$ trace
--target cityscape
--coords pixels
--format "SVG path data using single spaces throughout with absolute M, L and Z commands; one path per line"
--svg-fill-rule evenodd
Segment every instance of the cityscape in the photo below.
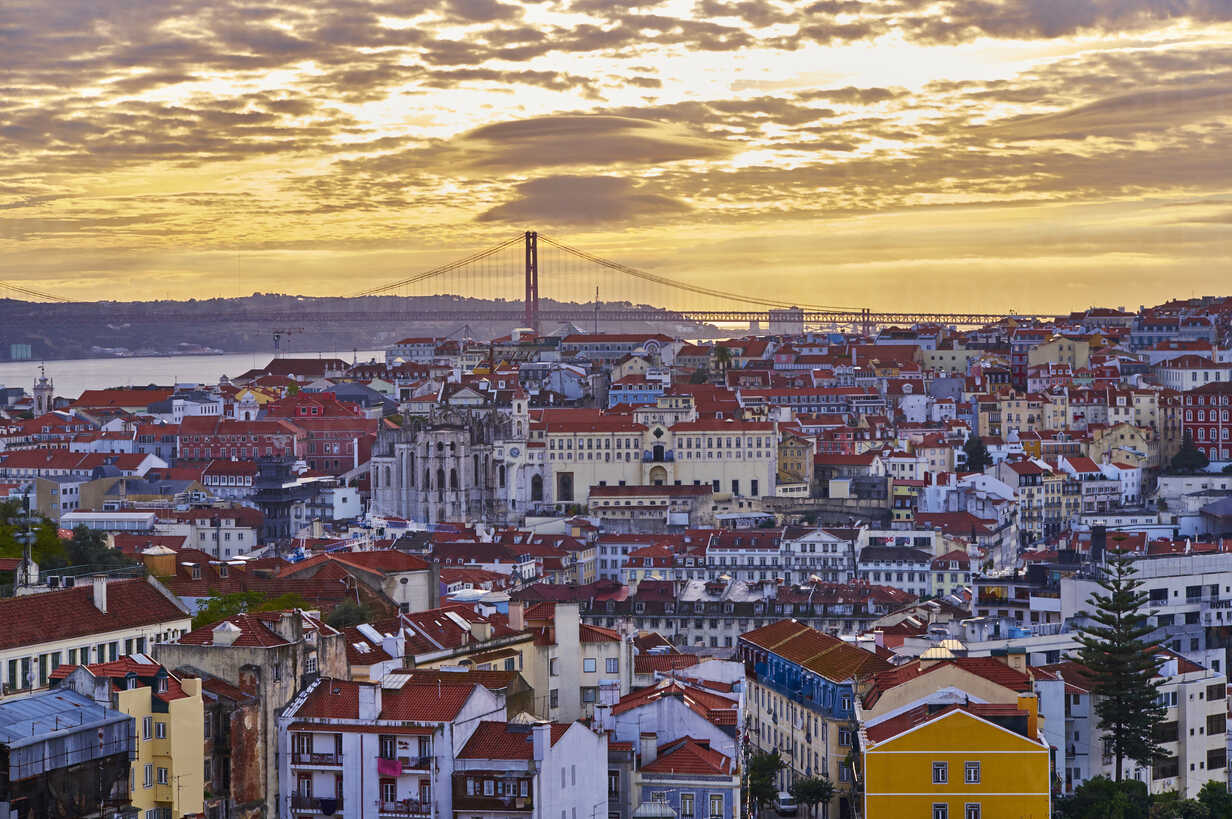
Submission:
M 601 333 L 546 319 L 495 338 L 405 336 L 368 361 L 282 353 L 247 371 L 189 383 L 105 386 L 63 395 L 48 361 L 28 385 L 4 386 L 0 403 L 0 618 L 0 741 L 10 772 L 1 796 L 13 816 L 265 817 L 490 817 L 727 818 L 804 813 L 826 818 L 1076 816 L 1132 782 L 1153 807 L 1228 815 L 1227 662 L 1232 609 L 1232 296 L 1174 300 L 1138 311 L 1095 307 L 1048 320 L 1011 315 L 971 328 L 858 314 L 846 330 L 814 329 L 802 308 L 772 309 L 769 324 L 718 340 L 687 340 L 661 332 Z M 1120 694 L 1089 643 L 1117 606 L 1096 597 L 1135 577 L 1124 611 L 1145 688 L 1145 751 L 1104 708 Z
M 83 0 L 1 0 L 0 26 L 0 819 L 1232 819 L 1232 57 L 1232 0 Z

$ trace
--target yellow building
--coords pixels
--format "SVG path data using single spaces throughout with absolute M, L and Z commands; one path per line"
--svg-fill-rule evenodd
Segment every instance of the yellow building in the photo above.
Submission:
M 1033 695 L 1021 695 L 1016 704 L 981 704 L 921 705 L 861 727 L 860 739 L 864 800 L 863 819 L 898 819 L 902 817 L 929 817 L 939 819 L 1046 819 L 1051 815 L 1050 750 L 1039 728 L 1038 703 Z
M 53 684 L 72 689 L 133 717 L 136 725 L 135 753 L 130 767 L 130 796 L 139 816 L 168 816 L 174 819 L 201 814 L 204 810 L 204 708 L 200 678 L 177 677 L 143 654 L 135 654 L 110 662 L 85 666 L 62 666 L 53 673 Z

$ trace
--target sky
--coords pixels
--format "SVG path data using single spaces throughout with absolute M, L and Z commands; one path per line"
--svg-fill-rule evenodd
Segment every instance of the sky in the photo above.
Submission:
M 504 0 L 217 0 L 4 0 L 0 5 L 0 279 L 77 299 L 201 298 L 267 292 L 341 296 L 420 272 L 533 228 L 595 254 L 684 282 L 792 302 L 905 310 L 1067 311 L 1093 305 L 1137 307 L 1179 296 L 1228 293 L 1232 277 L 1232 0 L 549 0 L 517 3 Z

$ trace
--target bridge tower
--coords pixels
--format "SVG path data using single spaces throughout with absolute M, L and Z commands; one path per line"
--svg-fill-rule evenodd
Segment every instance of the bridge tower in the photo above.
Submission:
M 525 238 L 525 326 L 533 329 L 537 336 L 539 332 L 539 308 L 537 231 L 526 231 Z

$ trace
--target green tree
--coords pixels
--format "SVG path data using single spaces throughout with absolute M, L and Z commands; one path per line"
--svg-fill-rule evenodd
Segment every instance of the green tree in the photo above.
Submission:
M 334 608 L 325 619 L 326 623 L 335 628 L 347 628 L 370 622 L 373 617 L 373 613 L 369 606 L 363 603 L 346 600 Z
M 756 814 L 773 801 L 777 793 L 776 776 L 785 765 L 777 750 L 770 752 L 758 752 L 751 755 L 748 760 L 748 784 L 749 798 Z
M 714 352 L 715 363 L 720 372 L 725 374 L 732 364 L 733 358 L 731 350 L 723 346 L 718 346 Z
M 966 455 L 966 471 L 971 472 L 982 472 L 992 464 L 992 457 L 982 439 L 977 435 L 972 433 L 964 444 L 963 449 Z
M 224 620 L 237 614 L 247 612 L 264 602 L 266 596 L 258 591 L 246 591 L 222 594 L 214 593 L 199 605 L 197 612 L 193 617 L 192 624 L 193 628 L 197 628 Z
M 694 370 L 690 377 L 690 384 L 706 384 L 710 379 L 710 373 L 708 369 L 703 367 Z
M 1130 758 L 1148 768 L 1159 750 L 1152 735 L 1164 712 L 1158 701 L 1158 684 L 1154 679 L 1157 669 L 1155 654 L 1143 639 L 1153 630 L 1147 619 L 1155 612 L 1143 610 L 1149 599 L 1129 558 L 1119 553 L 1108 553 L 1105 569 L 1097 583 L 1106 593 L 1094 592 L 1087 602 L 1096 610 L 1089 615 L 1092 623 L 1081 630 L 1078 637 L 1080 658 L 1089 670 L 1099 728 L 1107 732 L 1106 741 L 1115 760 L 1115 779 L 1121 782 L 1123 761 Z
M 1190 432 L 1185 431 L 1180 449 L 1171 462 L 1172 471 L 1185 473 L 1201 471 L 1209 465 L 1209 458 L 1200 450 L 1195 445 Z
M 1232 794 L 1229 794 L 1226 785 L 1219 781 L 1208 781 L 1201 789 L 1198 794 L 1198 801 L 1207 808 L 1211 817 L 1227 817 L 1232 816 Z
M 222 594 L 214 593 L 201 604 L 193 618 L 192 625 L 196 628 L 223 620 L 240 613 L 271 611 L 279 611 L 310 608 L 310 604 L 298 593 L 290 592 L 271 598 L 263 592 L 253 590 Z
M 806 777 L 795 781 L 791 787 L 791 793 L 799 805 L 807 806 L 811 815 L 816 815 L 816 806 L 823 803 L 828 803 L 834 796 L 834 786 L 828 778 L 822 777 Z
M 1101 775 L 1088 780 L 1081 784 L 1071 796 L 1058 800 L 1059 813 L 1066 819 L 1148 819 L 1150 802 L 1145 783 L 1135 780 L 1115 782 Z
M 63 553 L 58 561 L 54 561 L 46 568 L 82 567 L 91 571 L 104 571 L 123 568 L 133 568 L 139 566 L 139 562 L 108 546 L 104 534 L 99 531 L 80 525 L 73 530 L 72 538 L 63 542 Z
M 1191 799 L 1182 799 L 1176 791 L 1167 791 L 1152 796 L 1148 816 L 1152 819 L 1210 819 L 1211 815 L 1207 806 L 1197 800 Z

